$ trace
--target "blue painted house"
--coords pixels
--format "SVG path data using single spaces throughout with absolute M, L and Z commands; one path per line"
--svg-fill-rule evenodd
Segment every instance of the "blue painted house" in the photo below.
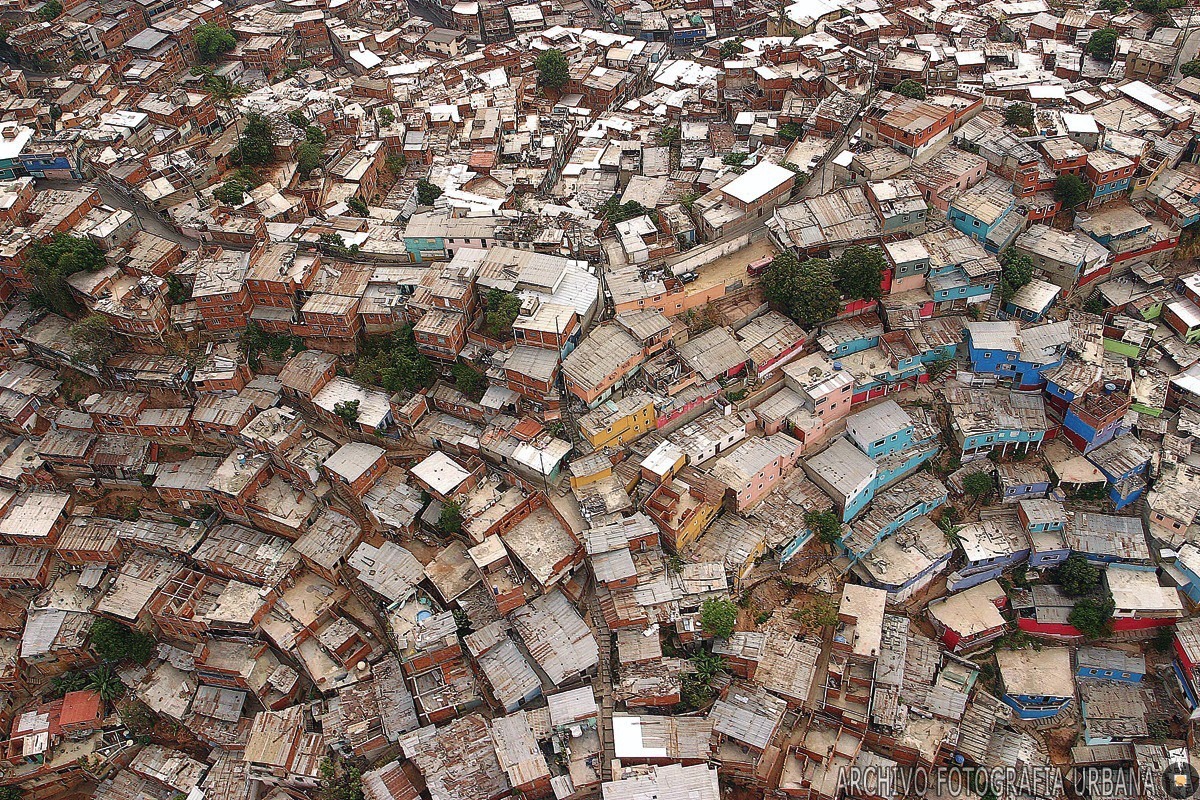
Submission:
M 1119 563 L 1124 566 L 1154 570 L 1143 521 L 1140 517 L 1111 515 L 1107 514 L 1077 511 L 1073 513 L 1064 531 L 1064 538 L 1073 553 L 1079 553 L 1095 564 L 1114 564 Z
M 1078 648 L 1075 655 L 1076 665 L 1076 678 L 1081 679 L 1108 680 L 1130 683 L 1140 683 L 1146 672 L 1146 662 L 1144 656 L 1130 654 L 1123 651 L 1099 646 L 1090 645 Z
M 1072 672 L 1070 650 L 1062 647 L 1036 649 L 1029 648 L 1018 650 L 997 649 L 996 656 L 1003 691 L 1002 700 L 1011 707 L 1019 718 L 1027 720 L 1044 719 L 1055 716 L 1070 705 L 1075 695 L 1074 677 Z
M 1171 572 L 1175 575 L 1181 589 L 1193 604 L 1200 604 L 1200 546 L 1188 541 L 1180 547 L 1176 559 L 1171 566 Z
M 24 173 L 24 168 L 21 163 L 21 158 L 35 134 L 34 129 L 20 124 L 14 121 L 6 121 L 0 124 L 0 180 L 10 180 Z
M 884 332 L 883 324 L 875 313 L 870 313 L 842 320 L 838 320 L 822 326 L 822 332 L 816 342 L 829 357 L 835 359 L 875 347 Z
M 960 457 L 965 460 L 982 457 L 995 450 L 1005 453 L 1010 451 L 1025 452 L 1038 449 L 1050 427 L 1045 414 L 1044 402 L 1040 394 L 1013 392 L 997 389 L 985 390 L 954 387 L 947 390 L 945 396 L 952 418 L 952 431 L 960 449 Z
M 1018 503 L 1017 513 L 1031 544 L 1028 562 L 1030 567 L 1036 569 L 1052 568 L 1063 562 L 1070 554 L 1064 534 L 1068 516 L 1062 504 L 1054 499 L 1022 499 Z
M 1022 328 L 1016 321 L 1001 321 L 969 322 L 967 326 L 966 343 L 972 370 L 975 374 L 995 376 L 999 381 L 1010 382 L 1013 388 L 1026 390 L 1040 388 L 1046 383 L 1043 374 L 1062 365 L 1071 339 L 1070 322 L 1053 323 Z
M 867 511 L 850 525 L 850 532 L 841 543 L 843 550 L 853 560 L 861 559 L 872 551 L 876 546 L 920 516 L 928 514 L 948 501 L 948 490 L 942 482 L 928 472 L 916 472 L 876 496 Z
M 921 409 L 916 409 L 921 418 L 917 420 L 893 400 L 886 401 L 846 417 L 846 430 L 848 438 L 877 464 L 877 473 L 874 489 L 875 493 L 892 483 L 910 474 L 936 454 L 939 448 L 936 429 Z
M 1050 489 L 1050 477 L 1046 470 L 1031 463 L 1017 462 L 996 465 L 996 470 L 1002 503 L 1014 503 L 1026 498 L 1044 498 Z
M 1090 452 L 1088 458 L 1104 475 L 1109 488 L 1109 496 L 1119 510 L 1136 502 L 1145 491 L 1147 484 L 1146 478 L 1152 456 L 1151 450 L 1134 435 L 1122 435 L 1113 438 Z
M 980 243 L 991 252 L 998 252 L 1003 248 L 991 246 L 989 242 L 994 239 L 996 234 L 1002 231 L 1009 216 L 1015 212 L 1016 200 L 1011 191 L 1011 184 L 1008 192 L 1001 189 L 1001 181 L 985 181 L 962 193 L 949 203 L 948 218 L 953 227 Z M 1011 235 L 1015 240 L 1018 230 Z
M 1069 404 L 1063 417 L 1063 434 L 1077 449 L 1086 454 L 1107 443 L 1125 431 L 1124 420 L 1132 401 L 1128 394 L 1118 391 L 1110 384 L 1099 387 L 1099 391 L 1090 391 L 1075 399 Z
M 952 592 L 964 590 L 999 577 L 1002 573 L 1026 561 L 1030 552 L 1030 541 L 1016 513 L 993 514 L 978 521 L 961 526 L 957 536 L 957 545 L 964 555 L 964 564 L 947 578 L 947 589 Z
M 1054 284 L 1034 278 L 1015 292 L 1000 308 L 1002 318 L 1014 319 L 1032 323 L 1041 322 L 1057 300 L 1062 290 Z
M 828 448 L 804 460 L 803 468 L 810 479 L 832 497 L 841 515 L 841 521 L 848 522 L 859 514 L 873 498 L 878 472 L 876 463 L 861 451 L 848 438 L 840 437 L 832 442 Z

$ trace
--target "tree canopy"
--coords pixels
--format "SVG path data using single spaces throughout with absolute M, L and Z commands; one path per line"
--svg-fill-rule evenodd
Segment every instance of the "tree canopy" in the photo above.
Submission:
M 484 326 L 487 333 L 492 339 L 505 340 L 512 338 L 512 326 L 520 313 L 522 303 L 520 297 L 514 293 L 494 288 L 489 290 L 485 297 L 486 311 Z
M 62 3 L 58 0 L 47 0 L 39 10 L 36 15 L 38 20 L 44 22 L 50 22 L 54 20 L 63 13 L 64 9 Z
M 1200 76 L 1200 59 L 1196 59 L 1187 62 L 1180 66 L 1180 70 L 1181 74 L 1186 77 L 1195 77 Z
M 597 216 L 614 225 L 624 221 L 648 214 L 650 210 L 639 202 L 631 200 L 620 204 L 619 195 L 614 194 L 597 209 Z
M 882 278 L 886 263 L 881 251 L 876 247 L 854 246 L 846 249 L 834 264 L 835 285 L 844 297 L 851 299 L 879 299 L 882 295 Z
M 242 163 L 247 165 L 260 166 L 270 164 L 274 158 L 275 134 L 270 120 L 263 115 L 256 112 L 245 114 L 243 131 L 238 143 L 238 151 Z
M 1064 208 L 1073 208 L 1087 201 L 1090 195 L 1087 185 L 1078 175 L 1068 174 L 1059 175 L 1055 182 L 1054 196 L 1062 203 Z
M 1128 9 L 1128 3 L 1124 0 L 1101 0 L 1097 8 L 1114 14 L 1118 14 Z
M 1000 259 L 1002 267 L 1001 286 L 1001 299 L 1007 301 L 1020 289 L 1032 280 L 1035 266 L 1030 257 L 1010 247 L 1003 252 Z
M 140 663 L 148 662 L 155 650 L 155 640 L 149 635 L 132 629 L 118 622 L 105 618 L 98 618 L 93 622 L 89 635 L 90 646 L 103 661 L 114 662 L 130 660 Z
M 365 385 L 379 386 L 390 392 L 412 393 L 431 384 L 435 378 L 433 366 L 417 349 L 410 326 L 404 326 L 394 332 L 367 337 L 362 345 L 352 376 L 354 380 Z
M 233 49 L 236 45 L 236 40 L 230 31 L 218 25 L 211 23 L 199 25 L 194 34 L 194 42 L 201 60 L 207 63 L 211 63 L 217 60 L 219 56 Z
M 989 494 L 993 489 L 993 482 L 990 473 L 983 471 L 970 474 L 963 479 L 963 485 L 964 493 L 973 498 L 979 499 Z
M 431 206 L 443 192 L 441 188 L 426 179 L 420 179 L 416 185 L 418 200 L 418 204 L 425 206 Z
M 74 356 L 82 363 L 92 367 L 101 373 L 105 370 L 107 362 L 120 350 L 120 342 L 107 317 L 100 314 L 91 314 L 67 328 L 76 350 Z
M 1080 597 L 1091 594 L 1099 588 L 1101 579 L 1100 571 L 1083 555 L 1079 553 L 1073 553 L 1056 569 L 1054 577 L 1055 581 L 1067 595 L 1074 597 Z
M 907 79 L 902 81 L 893 88 L 894 92 L 909 98 L 920 100 L 926 99 L 926 90 L 924 85 L 917 81 L 912 79 Z
M 1007 106 L 1004 111 L 1005 122 L 1007 125 L 1029 129 L 1033 127 L 1034 123 L 1034 110 L 1031 105 L 1024 103 L 1014 103 Z
M 33 283 L 31 302 L 59 314 L 73 313 L 79 309 L 71 293 L 66 278 L 79 271 L 95 271 L 105 266 L 106 262 L 103 251 L 91 239 L 56 233 L 49 241 L 35 243 L 30 249 L 30 253 L 22 267 Z
M 802 262 L 792 253 L 785 253 L 776 257 L 762 275 L 762 285 L 765 298 L 801 326 L 811 326 L 829 319 L 836 315 L 841 307 L 841 295 L 835 284 L 834 273 L 829 261 L 813 259 Z
M 1068 622 L 1082 633 L 1085 639 L 1090 640 L 1105 638 L 1112 633 L 1112 621 L 1115 608 L 1115 604 L 1111 595 L 1085 597 L 1077 601 L 1073 607 L 1068 617 Z
M 726 61 L 734 59 L 742 53 L 742 45 L 744 40 L 740 38 L 736 38 L 727 40 L 721 43 L 718 49 L 718 55 L 721 61 Z
M 370 210 L 368 205 L 365 201 L 358 197 L 351 197 L 346 202 L 350 214 L 354 216 L 365 217 L 369 215 Z
M 476 402 L 481 399 L 488 386 L 487 377 L 470 365 L 462 362 L 457 362 L 450 369 L 455 382 L 455 388 L 464 395 Z
M 323 150 L 320 145 L 306 141 L 297 148 L 297 170 L 302 180 L 307 180 L 313 171 L 321 165 L 323 154 Z
M 737 607 L 731 600 L 710 598 L 703 602 L 700 612 L 700 620 L 702 629 L 705 633 L 718 638 L 728 639 L 734 631 L 737 618 Z
M 462 531 L 463 519 L 461 504 L 456 501 L 451 500 L 444 503 L 440 512 L 437 525 L 439 531 L 446 535 L 456 535 Z
M 336 402 L 334 406 L 334 413 L 348 426 L 353 426 L 357 420 L 360 412 L 360 401 L 355 399 Z
M 827 545 L 836 545 L 842 537 L 841 522 L 837 514 L 830 511 L 813 511 L 805 514 L 804 521 L 806 526 L 818 540 Z
M 1119 32 L 1113 28 L 1104 28 L 1094 32 L 1089 39 L 1085 49 L 1089 54 L 1101 59 L 1110 60 L 1114 57 Z
M 561 50 L 552 48 L 541 53 L 536 59 L 534 63 L 535 68 L 538 72 L 538 85 L 550 89 L 561 89 L 569 80 L 569 67 L 567 59 Z

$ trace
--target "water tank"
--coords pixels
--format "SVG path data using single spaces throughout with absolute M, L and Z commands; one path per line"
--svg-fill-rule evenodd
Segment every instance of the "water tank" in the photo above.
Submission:
M 833 364 L 833 371 L 843 371 L 843 366 L 840 361 L 834 361 Z

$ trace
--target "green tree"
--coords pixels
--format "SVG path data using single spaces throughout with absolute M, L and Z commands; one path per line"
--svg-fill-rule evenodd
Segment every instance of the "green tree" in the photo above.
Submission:
M 101 374 L 105 373 L 107 362 L 120 350 L 120 342 L 108 318 L 100 314 L 90 314 L 67 328 L 75 349 L 73 358 L 82 364 L 92 367 Z
M 1080 598 L 1074 605 L 1068 617 L 1068 622 L 1082 633 L 1087 640 L 1103 639 L 1112 633 L 1112 621 L 1115 609 L 1115 605 L 1111 595 Z
M 1092 594 L 1099 588 L 1101 581 L 1101 573 L 1085 556 L 1079 553 L 1073 553 L 1055 570 L 1054 579 L 1066 595 L 1073 597 L 1081 597 Z
M 306 142 L 320 146 L 323 146 L 327 140 L 327 136 L 324 130 L 319 125 L 310 125 L 305 128 L 305 136 Z
M 619 195 L 613 195 L 597 209 L 597 216 L 614 225 L 634 218 L 650 214 L 652 211 L 639 202 L 631 200 L 620 204 Z
M 464 519 L 460 502 L 450 500 L 443 503 L 439 516 L 437 526 L 439 531 L 446 535 L 455 535 L 461 533 Z
M 359 351 L 359 355 L 352 374 L 353 379 L 365 385 L 379 386 L 390 392 L 412 393 L 433 383 L 435 373 L 431 363 L 417 350 L 410 326 L 405 326 L 391 333 L 367 337 Z
M 743 152 L 732 152 L 725 155 L 722 160 L 723 164 L 731 166 L 742 166 L 751 154 Z
M 730 637 L 734 631 L 737 619 L 737 606 L 731 600 L 710 598 L 703 602 L 700 612 L 700 621 L 702 629 L 706 634 L 719 638 L 726 639 Z
M 474 629 L 469 616 L 465 610 L 461 608 L 454 608 L 452 612 L 456 625 L 456 634 L 460 637 L 464 637 L 469 635 L 474 632 Z
M 1181 74 L 1186 77 L 1195 77 L 1200 76 L 1200 59 L 1196 59 L 1187 62 L 1180 66 L 1180 70 Z
M 1054 193 L 1055 198 L 1061 202 L 1064 208 L 1072 209 L 1085 202 L 1089 199 L 1090 195 L 1087 185 L 1077 174 L 1062 174 L 1056 179 Z
M 343 258 L 348 258 L 353 256 L 359 252 L 359 245 L 356 244 L 347 246 L 340 234 L 334 233 L 322 233 L 318 235 L 317 247 L 318 251 L 326 255 L 330 255 Z
M 841 296 L 835 284 L 833 269 L 829 261 L 814 259 L 801 262 L 791 253 L 785 253 L 776 257 L 762 275 L 761 280 L 765 298 L 801 326 L 812 326 L 834 317 L 841 308 Z
M 912 99 L 923 100 L 926 98 L 926 90 L 925 86 L 916 80 L 908 79 L 902 81 L 894 87 L 893 91 L 896 93 Z
M 215 62 L 219 56 L 232 50 L 236 45 L 236 40 L 230 31 L 218 25 L 210 23 L 199 25 L 194 34 L 194 42 L 201 60 L 207 63 Z
M 1004 113 L 1005 123 L 1010 126 L 1018 127 L 1028 129 L 1032 129 L 1034 125 L 1034 110 L 1031 105 L 1024 103 L 1012 103 L 1005 107 Z
M 245 201 L 245 195 L 248 190 L 244 183 L 236 178 L 231 177 L 213 190 L 213 197 L 220 202 L 230 206 L 239 206 Z
M 396 120 L 395 114 L 390 107 L 381 107 L 377 112 L 377 118 L 381 126 L 386 127 L 392 125 Z
M 354 216 L 365 217 L 369 215 L 369 205 L 359 197 L 352 197 L 347 200 L 347 205 L 349 210 Z
M 569 66 L 565 55 L 559 49 L 548 49 L 536 57 L 534 64 L 535 68 L 538 72 L 538 85 L 549 89 L 556 90 L 564 86 L 569 80 Z
M 1085 300 L 1083 306 L 1083 310 L 1088 313 L 1098 315 L 1103 315 L 1106 309 L 1105 302 L 1102 295 L 1095 293 Z
M 297 108 L 287 113 L 287 120 L 295 127 L 301 130 L 306 130 L 310 123 L 307 116 L 302 109 Z
M 223 76 L 210 75 L 205 82 L 205 88 L 209 93 L 215 103 L 225 108 L 233 118 L 235 131 L 238 137 L 239 160 L 241 160 L 240 148 L 241 144 L 241 120 L 234 107 L 234 101 L 248 92 L 247 88 L 242 85 Z
M 845 250 L 834 264 L 835 285 L 844 297 L 852 299 L 878 299 L 882 297 L 882 278 L 886 263 L 879 248 L 860 246 L 853 246 Z
M 666 126 L 656 131 L 654 138 L 659 145 L 668 147 L 678 142 L 681 136 L 680 128 L 677 126 Z
M 310 142 L 306 142 L 297 147 L 297 170 L 302 180 L 307 180 L 322 162 L 323 151 L 321 146 Z
M 838 623 L 838 610 L 831 598 L 826 595 L 813 595 L 799 605 L 796 611 L 791 614 L 792 620 L 798 623 L 802 634 L 816 633 L 825 627 L 831 627 Z
M 173 273 L 167 273 L 165 280 L 167 286 L 168 300 L 171 305 L 177 305 L 187 302 L 191 296 L 191 292 L 178 276 Z
M 112 702 L 124 695 L 126 687 L 114 671 L 107 665 L 101 665 L 88 676 L 88 686 L 100 696 L 101 700 L 108 702 Z
M 261 166 L 270 164 L 274 159 L 274 152 L 275 134 L 270 120 L 255 111 L 245 115 L 243 130 L 238 142 L 239 155 L 242 163 L 254 166 Z
M 520 313 L 522 303 L 520 297 L 514 293 L 494 288 L 489 290 L 485 297 L 486 311 L 484 326 L 489 336 L 494 339 L 505 340 L 512 338 L 512 326 Z
M 727 61 L 736 59 L 742 52 L 743 39 L 739 38 L 723 41 L 718 49 L 718 54 L 721 61 Z
M 457 362 L 451 368 L 451 373 L 454 379 L 456 389 L 464 395 L 475 401 L 481 399 L 487 388 L 487 379 L 482 373 L 465 363 Z
M 290 353 L 299 352 L 305 349 L 303 339 L 293 334 L 283 333 L 269 333 L 254 321 L 250 322 L 239 337 L 239 350 L 245 355 L 250 366 L 256 369 L 260 366 L 261 355 L 265 354 L 272 360 L 277 361 L 281 360 Z
M 778 134 L 779 138 L 789 141 L 793 141 L 801 137 L 802 131 L 801 127 L 796 122 L 789 122 L 778 128 Z
M 690 660 L 692 664 L 696 669 L 696 673 L 707 681 L 710 681 L 722 672 L 726 670 L 726 664 L 725 659 L 719 656 L 708 652 L 704 650 L 699 650 Z
M 319 792 L 319 800 L 363 800 L 364 796 L 361 783 L 361 771 L 358 766 L 337 756 L 335 760 L 327 758 L 320 765 L 321 778 Z
M 0 800 L 23 800 L 24 794 L 20 787 L 13 785 L 0 787 Z
M 1115 14 L 1119 14 L 1123 12 L 1129 7 L 1125 0 L 1102 0 L 1098 5 L 1099 9 Z
M 1001 284 L 1001 299 L 1006 301 L 1012 298 L 1014 294 L 1032 280 L 1035 266 L 1030 257 L 1010 247 L 1003 252 L 1000 259 L 1002 267 Z
M 358 418 L 360 410 L 360 401 L 356 399 L 336 402 L 334 406 L 334 412 L 348 427 L 352 427 Z
M 832 546 L 837 544 L 842 538 L 841 521 L 837 515 L 830 511 L 811 511 L 804 514 L 804 522 L 807 529 L 812 532 L 815 537 L 824 544 Z
M 1135 0 L 1132 4 L 1135 9 L 1144 13 L 1157 16 L 1162 15 L 1169 10 L 1185 6 L 1185 0 Z
M 79 271 L 95 271 L 105 266 L 106 262 L 103 251 L 90 239 L 64 234 L 55 234 L 50 240 L 33 244 L 23 265 L 23 270 L 29 277 L 33 286 L 30 298 L 33 304 L 60 314 L 75 313 L 79 308 L 65 279 Z
M 991 475 L 985 471 L 981 471 L 970 474 L 963 479 L 963 488 L 966 495 L 977 500 L 981 499 L 991 493 L 993 489 L 993 483 Z
M 88 677 L 85 673 L 77 671 L 69 671 L 51 679 L 49 696 L 56 698 L 61 698 L 67 693 L 84 689 L 88 687 Z
M 1115 54 L 1116 44 L 1120 33 L 1115 28 L 1104 28 L 1093 32 L 1087 43 L 1086 49 L 1089 54 L 1104 60 L 1112 60 Z
M 385 160 L 385 167 L 389 173 L 396 176 L 400 175 L 405 169 L 407 165 L 407 157 L 402 153 L 390 153 Z
M 443 192 L 441 188 L 426 179 L 423 178 L 418 181 L 416 186 L 419 205 L 426 206 L 431 206 Z
M 105 618 L 98 618 L 93 622 L 89 636 L 91 647 L 102 660 L 108 662 L 118 662 L 129 660 L 143 664 L 147 662 L 155 652 L 156 646 L 155 640 L 149 635 L 132 629 L 118 622 Z
M 63 13 L 63 8 L 62 3 L 57 0 L 47 0 L 38 11 L 36 16 L 39 21 L 46 22 L 51 22 Z

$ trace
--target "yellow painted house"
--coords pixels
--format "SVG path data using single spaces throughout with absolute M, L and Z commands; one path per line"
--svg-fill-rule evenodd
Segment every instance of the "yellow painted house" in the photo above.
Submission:
M 636 392 L 618 400 L 609 400 L 602 403 L 579 420 L 580 432 L 596 451 L 606 447 L 619 447 L 629 443 L 648 433 L 657 429 L 657 414 L 652 393 Z

